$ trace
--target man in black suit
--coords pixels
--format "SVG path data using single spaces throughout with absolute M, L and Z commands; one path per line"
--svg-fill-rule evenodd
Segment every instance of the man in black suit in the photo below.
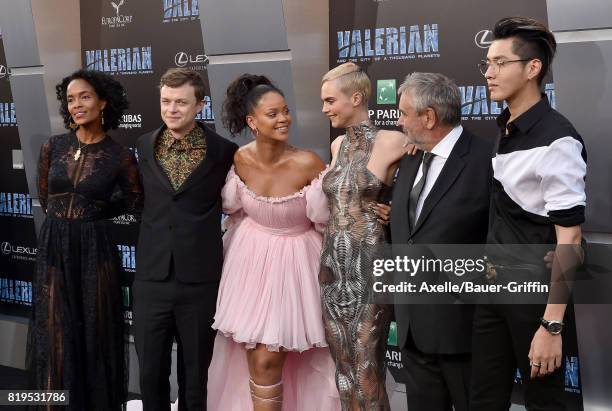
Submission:
M 401 161 L 393 193 L 390 228 L 393 244 L 484 244 L 486 240 L 489 210 L 489 196 L 492 144 L 473 135 L 461 126 L 461 100 L 460 93 L 455 83 L 443 75 L 434 73 L 414 73 L 407 76 L 399 90 L 400 100 L 399 104 L 400 116 L 398 122 L 409 141 L 419 149 L 416 155 L 406 155 Z M 448 411 L 468 411 L 471 364 L 471 342 L 473 306 L 465 304 L 395 304 L 395 311 L 398 333 L 398 344 L 402 351 L 402 361 L 409 377 L 406 387 L 409 411 Z
M 163 126 L 138 138 L 139 161 L 145 194 L 145 202 L 140 229 L 137 258 L 137 271 L 133 287 L 135 344 L 139 360 L 140 384 L 144 411 L 169 410 L 171 354 L 173 339 L 178 340 L 178 356 L 179 410 L 206 410 L 207 371 L 211 359 L 215 334 L 212 326 L 223 259 L 221 232 L 221 190 L 238 146 L 226 140 L 204 125 L 195 121 L 196 114 L 202 110 L 204 103 L 204 85 L 198 73 L 187 69 L 171 69 L 162 76 L 160 83 L 160 101 Z

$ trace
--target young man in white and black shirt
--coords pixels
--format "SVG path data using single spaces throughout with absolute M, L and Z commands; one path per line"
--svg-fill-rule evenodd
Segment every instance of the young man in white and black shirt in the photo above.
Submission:
M 497 120 L 500 127 L 499 144 L 493 159 L 494 178 L 491 193 L 490 223 L 487 243 L 498 250 L 512 250 L 511 244 L 522 244 L 521 258 L 530 262 L 535 267 L 545 265 L 537 244 L 556 244 L 557 256 L 561 247 L 570 247 L 578 252 L 582 238 L 581 225 L 584 221 L 586 162 L 586 153 L 583 141 L 570 122 L 550 106 L 548 100 L 541 92 L 541 85 L 555 54 L 556 44 L 553 34 L 542 24 L 532 19 L 517 17 L 501 19 L 495 26 L 493 42 L 480 68 L 486 78 L 492 99 L 499 102 L 506 100 L 508 106 Z M 567 305 L 565 297 L 554 299 L 549 295 L 547 304 L 477 305 L 474 319 L 472 384 L 470 408 L 474 411 L 508 410 L 516 368 L 520 370 L 525 390 L 525 405 L 528 410 L 564 410 L 564 389 L 562 328 Z M 519 272 L 502 266 L 496 269 L 493 261 L 492 272 L 509 280 Z M 552 264 L 551 279 L 562 271 L 558 260 Z

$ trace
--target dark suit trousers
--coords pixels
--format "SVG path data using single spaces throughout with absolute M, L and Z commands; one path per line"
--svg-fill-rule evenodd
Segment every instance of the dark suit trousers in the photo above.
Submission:
M 406 384 L 408 411 L 452 411 L 454 406 L 455 411 L 468 411 L 471 365 L 471 356 L 467 354 L 430 354 L 421 352 L 414 344 L 412 336 L 408 334 L 408 340 L 402 352 L 402 362 L 406 370 L 408 377 Z
M 546 377 L 530 378 L 530 369 L 528 355 L 533 337 L 540 325 L 539 318 L 543 315 L 545 307 L 541 305 L 478 305 L 475 310 L 473 342 L 473 372 L 470 404 L 472 411 L 497 411 L 508 410 L 517 366 L 521 374 L 525 400 L 525 406 L 528 411 L 553 410 L 564 410 L 565 397 L 564 384 L 564 359 L 562 367 Z
M 206 396 L 208 369 L 211 359 L 216 332 L 211 328 L 215 311 L 218 283 L 203 283 L 189 284 L 176 281 L 173 264 L 170 273 L 164 281 L 135 281 L 133 285 L 134 305 L 134 334 L 140 372 L 140 386 L 144 411 L 170 410 L 170 389 L 169 378 L 171 371 L 171 352 L 173 340 L 176 339 L 178 348 L 177 365 L 179 410 L 199 411 L 206 410 Z

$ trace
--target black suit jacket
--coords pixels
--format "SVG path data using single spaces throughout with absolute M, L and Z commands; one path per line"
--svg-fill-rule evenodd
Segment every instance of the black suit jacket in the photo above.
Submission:
M 135 278 L 139 280 L 160 281 L 168 277 L 171 258 L 174 262 L 175 273 L 177 280 L 188 283 L 216 282 L 220 279 L 223 260 L 223 251 L 221 235 L 221 191 L 238 146 L 217 134 L 202 123 L 197 124 L 204 130 L 207 146 L 205 158 L 179 188 L 175 191 L 165 173 L 156 160 L 154 150 L 156 139 L 165 127 L 161 127 L 140 137 L 137 143 L 140 170 L 143 181 L 145 199 L 141 222 L 137 252 L 137 270 Z
M 491 177 L 491 162 L 493 143 L 476 137 L 464 128 L 435 183 L 425 201 L 414 230 L 410 230 L 408 208 L 409 196 L 422 159 L 422 151 L 415 155 L 407 155 L 401 160 L 398 177 L 394 186 L 390 226 L 393 244 L 485 244 L 487 235 Z M 470 352 L 473 312 L 473 306 L 462 304 L 449 305 L 441 304 L 395 304 L 395 313 L 398 332 L 398 343 L 401 348 L 405 346 L 410 332 L 417 348 L 423 352 L 435 354 L 457 354 Z

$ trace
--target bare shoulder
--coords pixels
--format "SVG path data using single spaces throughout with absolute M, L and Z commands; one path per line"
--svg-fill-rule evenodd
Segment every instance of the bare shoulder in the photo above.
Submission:
M 310 180 L 317 177 L 320 172 L 325 169 L 325 164 L 321 158 L 314 152 L 309 150 L 301 149 L 296 149 L 292 154 L 292 159 L 300 169 L 304 171 L 308 175 Z
M 393 147 L 404 146 L 406 142 L 407 138 L 402 132 L 390 130 L 379 130 L 377 137 L 377 142 L 387 147 Z
M 253 156 L 253 150 L 254 144 L 252 142 L 242 146 L 235 152 L 234 157 L 234 164 L 238 165 L 239 164 L 251 163 Z
M 236 174 L 244 181 L 248 180 L 250 176 L 253 171 L 255 166 L 254 161 L 253 152 L 254 146 L 253 142 L 240 147 L 234 154 L 234 158 L 233 163 Z

